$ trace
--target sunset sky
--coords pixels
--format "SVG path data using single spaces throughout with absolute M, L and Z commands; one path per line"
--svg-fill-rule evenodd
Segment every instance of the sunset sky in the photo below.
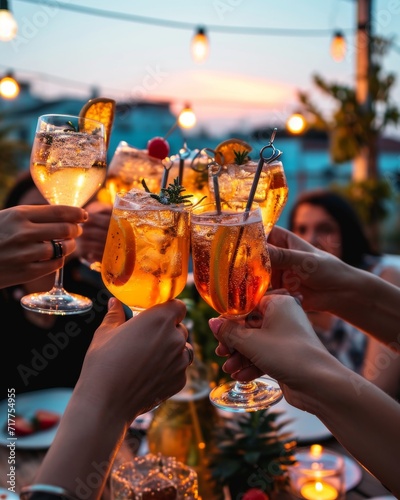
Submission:
M 312 75 L 317 73 L 328 81 L 354 85 L 356 8 L 356 0 L 146 0 L 95 0 L 42 2 L 33 0 L 8 0 L 19 27 L 18 38 L 10 42 L 0 42 L 0 73 L 12 69 L 17 78 L 31 82 L 34 92 L 47 97 L 70 95 L 89 97 L 93 86 L 102 94 L 120 100 L 143 98 L 172 101 L 174 111 L 179 111 L 185 102 L 190 102 L 198 118 L 198 126 L 214 130 L 242 128 L 273 121 L 282 122 L 296 107 L 296 90 L 311 90 L 322 108 L 328 112 L 332 103 L 319 95 L 312 83 Z M 375 0 L 373 11 L 375 33 L 388 37 L 397 35 L 396 46 L 384 60 L 385 70 L 398 74 L 400 66 L 400 2 L 392 0 Z M 193 62 L 190 51 L 190 42 L 197 26 L 205 26 L 210 42 L 209 58 L 201 64 Z M 339 63 L 333 61 L 330 54 L 330 45 L 333 31 L 343 29 L 348 42 L 348 50 L 345 60 Z M 62 6 L 75 5 L 117 13 L 114 18 L 71 11 Z M 264 28 L 268 34 L 243 34 L 238 28 Z M 400 106 L 400 81 L 392 96 Z M 128 19 L 129 14 L 149 19 L 138 22 Z M 184 27 L 168 26 L 177 21 L 185 23 Z M 168 22 L 166 26 L 155 25 L 152 20 Z M 224 27 L 237 28 L 234 33 L 222 31 Z

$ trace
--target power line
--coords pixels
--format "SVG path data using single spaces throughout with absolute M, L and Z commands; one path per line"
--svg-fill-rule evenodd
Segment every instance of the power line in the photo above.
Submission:
M 180 21 L 153 18 L 131 14 L 106 10 L 71 4 L 50 0 L 46 0 L 45 5 L 88 15 L 93 15 L 109 19 L 111 18 L 131 22 L 171 28 L 195 31 L 199 25 L 205 25 L 207 31 L 213 32 L 239 34 L 256 35 L 285 36 L 323 37 L 332 36 L 332 29 L 297 29 L 283 28 L 232 26 L 215 25 L 206 23 L 196 23 L 196 24 Z M 18 0 L 25 2 L 39 5 L 43 5 L 43 0 Z M 344 33 L 354 33 L 354 28 L 340 30 Z

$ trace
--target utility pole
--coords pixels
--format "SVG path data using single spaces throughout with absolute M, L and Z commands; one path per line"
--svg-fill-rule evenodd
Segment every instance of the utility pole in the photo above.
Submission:
M 365 113 L 371 112 L 372 104 L 370 94 L 369 75 L 370 71 L 371 53 L 372 20 L 371 21 L 372 4 L 372 0 L 357 0 L 357 25 L 356 48 L 356 98 Z M 377 178 L 377 163 L 376 152 L 377 144 L 370 143 L 363 146 L 358 155 L 353 161 L 353 180 L 360 181 L 370 178 Z

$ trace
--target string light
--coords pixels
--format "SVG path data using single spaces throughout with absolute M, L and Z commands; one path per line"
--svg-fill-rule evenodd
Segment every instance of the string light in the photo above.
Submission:
M 88 15 L 92 15 L 111 19 L 116 19 L 124 21 L 170 28 L 189 30 L 193 31 L 195 27 L 192 23 L 168 19 L 153 18 L 149 17 L 136 15 L 124 12 L 118 12 L 93 8 L 77 4 L 68 3 L 57 0 L 46 0 L 46 6 Z M 279 36 L 286 37 L 290 36 L 297 37 L 326 37 L 332 35 L 332 29 L 302 28 L 276 28 L 256 26 L 228 26 L 207 24 L 207 31 L 211 32 L 233 34 L 242 34 L 256 36 L 264 35 L 271 36 Z M 43 0 L 16 0 L 38 5 L 43 4 Z M 354 34 L 354 28 L 347 28 L 340 31 L 343 34 Z M 393 49 L 400 54 L 400 47 L 392 44 Z M 5 0 L 0 0 L 1 5 Z
M 18 29 L 17 24 L 8 6 L 8 0 L 0 0 L 0 41 L 10 41 L 15 38 Z
M 188 129 L 193 127 L 196 123 L 196 116 L 194 112 L 189 104 L 185 104 L 184 108 L 181 111 L 176 121 L 173 125 L 167 132 L 164 136 L 164 139 L 167 139 L 175 129 L 179 126 L 183 127 Z
M 185 106 L 181 112 L 178 118 L 178 122 L 181 127 L 184 128 L 191 128 L 195 126 L 196 122 L 197 121 L 196 116 L 193 110 L 189 104 L 185 104 Z
M 46 6 L 53 7 L 59 9 L 107 18 L 108 20 L 112 19 L 116 19 L 124 21 L 170 28 L 189 30 L 193 31 L 197 27 L 191 23 L 182 21 L 154 18 L 127 13 L 88 7 L 83 5 L 68 3 L 56 0 L 46 0 Z M 281 36 L 285 37 L 289 36 L 300 37 L 325 37 L 331 34 L 331 29 L 295 28 L 273 28 L 261 26 L 228 26 L 207 24 L 207 31 L 210 32 L 234 34 L 243 34 L 255 36 L 265 35 L 272 36 Z M 39 5 L 43 4 L 43 0 L 18 0 L 27 3 Z M 353 33 L 355 29 L 349 28 L 346 32 Z
M 306 121 L 304 117 L 301 113 L 298 112 L 294 112 L 288 119 L 286 123 L 286 127 L 289 132 L 295 135 L 299 135 L 299 134 L 303 133 L 306 127 Z
M 192 55 L 195 62 L 199 63 L 203 62 L 207 59 L 209 52 L 209 44 L 205 29 L 204 27 L 199 27 L 192 40 L 191 49 Z
M 17 97 L 20 91 L 20 87 L 18 83 L 14 78 L 11 71 L 0 80 L 0 97 L 7 99 L 13 99 Z
M 334 61 L 339 62 L 343 60 L 345 56 L 346 52 L 346 41 L 343 32 L 337 30 L 334 34 L 331 44 L 331 54 Z

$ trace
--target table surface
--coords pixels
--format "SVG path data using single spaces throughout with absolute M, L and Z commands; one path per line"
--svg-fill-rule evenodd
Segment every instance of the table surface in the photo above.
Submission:
M 16 465 L 17 469 L 16 478 L 16 491 L 19 492 L 22 486 L 29 484 L 32 482 L 38 468 L 47 450 L 30 450 L 16 449 Z M 358 500 L 380 496 L 390 495 L 390 493 L 379 481 L 370 474 L 365 469 L 361 468 L 362 472 L 362 477 L 360 482 L 351 490 L 346 493 L 346 500 Z M 7 488 L 7 475 L 10 466 L 8 464 L 9 450 L 5 447 L 0 445 L 0 487 Z M 320 443 L 321 445 L 345 455 L 350 456 L 334 438 L 329 438 Z M 130 460 L 133 456 L 130 449 L 127 445 L 123 445 L 118 455 L 119 462 Z M 279 495 L 279 500 L 289 498 L 287 495 Z

